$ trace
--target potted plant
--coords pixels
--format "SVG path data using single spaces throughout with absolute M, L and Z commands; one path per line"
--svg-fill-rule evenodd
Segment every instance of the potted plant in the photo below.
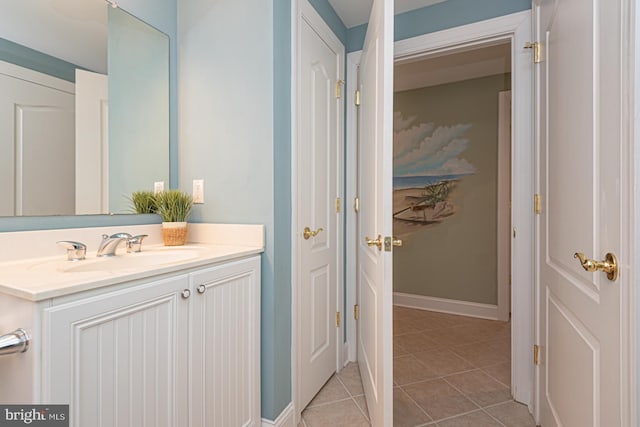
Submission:
M 156 213 L 162 217 L 162 235 L 165 246 L 175 246 L 184 245 L 186 241 L 187 231 L 187 219 L 191 212 L 193 204 L 193 200 L 191 196 L 179 190 L 170 190 L 155 194 L 156 206 Z
M 131 203 L 132 203 L 134 212 L 138 214 L 153 214 L 157 212 L 157 204 L 156 197 L 154 193 L 150 191 L 134 191 L 130 199 Z

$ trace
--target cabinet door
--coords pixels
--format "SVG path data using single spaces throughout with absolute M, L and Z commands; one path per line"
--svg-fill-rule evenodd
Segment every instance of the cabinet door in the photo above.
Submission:
M 218 426 L 232 427 L 247 426 L 260 426 L 260 409 L 260 257 L 252 258 L 217 266 L 191 275 L 195 292 L 192 301 L 192 352 L 191 414 L 193 427 Z
M 189 286 L 188 275 L 181 275 L 44 309 L 43 319 L 43 402 L 70 404 L 71 426 L 187 426 L 187 402 L 188 300 L 182 297 L 182 291 Z

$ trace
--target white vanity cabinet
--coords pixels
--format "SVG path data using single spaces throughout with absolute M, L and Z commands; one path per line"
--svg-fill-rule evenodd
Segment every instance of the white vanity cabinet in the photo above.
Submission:
M 42 403 L 70 403 L 71 425 L 80 427 L 89 426 L 210 426 L 215 427 L 260 426 L 260 256 L 253 257 L 197 268 L 178 274 L 167 274 L 148 281 L 138 280 L 130 286 L 119 285 L 59 300 L 42 310 Z

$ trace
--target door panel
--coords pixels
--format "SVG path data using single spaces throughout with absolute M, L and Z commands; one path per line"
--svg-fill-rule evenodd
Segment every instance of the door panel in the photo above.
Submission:
M 544 62 L 540 66 L 539 85 L 540 189 L 544 204 L 540 220 L 539 338 L 542 349 L 539 384 L 540 423 L 545 426 L 603 426 L 622 425 L 624 378 L 622 366 L 625 316 L 622 290 L 629 286 L 628 273 L 611 282 L 603 272 L 586 272 L 573 254 L 581 251 L 589 258 L 603 261 L 607 252 L 622 254 L 621 236 L 629 236 L 629 227 L 621 219 L 625 202 L 619 187 L 628 185 L 629 176 L 623 174 L 625 159 L 619 155 L 626 143 L 621 132 L 622 115 L 620 13 L 623 0 L 601 1 L 558 0 L 538 2 L 539 38 L 543 43 Z
M 74 94 L 10 75 L 0 74 L 0 151 L 4 154 L 0 159 L 0 189 L 4 199 L 0 204 L 0 216 L 29 215 L 73 215 L 75 211 L 74 112 Z
M 341 311 L 338 307 L 338 215 L 335 205 L 339 192 L 338 176 L 340 131 L 341 99 L 336 98 L 336 86 L 343 72 L 344 47 L 319 26 L 321 19 L 306 1 L 301 1 L 300 34 L 298 73 L 298 108 L 297 199 L 298 278 L 298 368 L 298 406 L 301 410 L 307 405 L 337 369 L 338 329 L 336 322 L 336 311 Z M 315 234 L 304 237 L 303 231 L 306 226 Z
M 358 360 L 372 426 L 391 426 L 393 421 L 392 374 L 392 253 L 367 244 L 366 240 L 392 236 L 392 166 L 393 54 L 393 1 L 374 0 L 360 65 L 359 86 L 361 101 L 359 112 L 359 128 L 358 193 L 360 201 L 360 210 L 358 220 L 358 289 L 360 312 L 358 342 Z

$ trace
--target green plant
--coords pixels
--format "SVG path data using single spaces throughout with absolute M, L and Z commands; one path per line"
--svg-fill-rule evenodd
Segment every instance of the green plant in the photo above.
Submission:
M 160 215 L 164 222 L 185 222 L 189 215 L 190 215 L 193 204 L 193 200 L 191 196 L 179 190 L 169 190 L 156 194 L 157 209 L 156 213 Z
M 157 202 L 156 197 L 154 193 L 150 191 L 136 191 L 132 193 L 130 200 L 133 205 L 133 209 L 135 213 L 140 214 L 149 214 L 156 213 L 157 207 Z

